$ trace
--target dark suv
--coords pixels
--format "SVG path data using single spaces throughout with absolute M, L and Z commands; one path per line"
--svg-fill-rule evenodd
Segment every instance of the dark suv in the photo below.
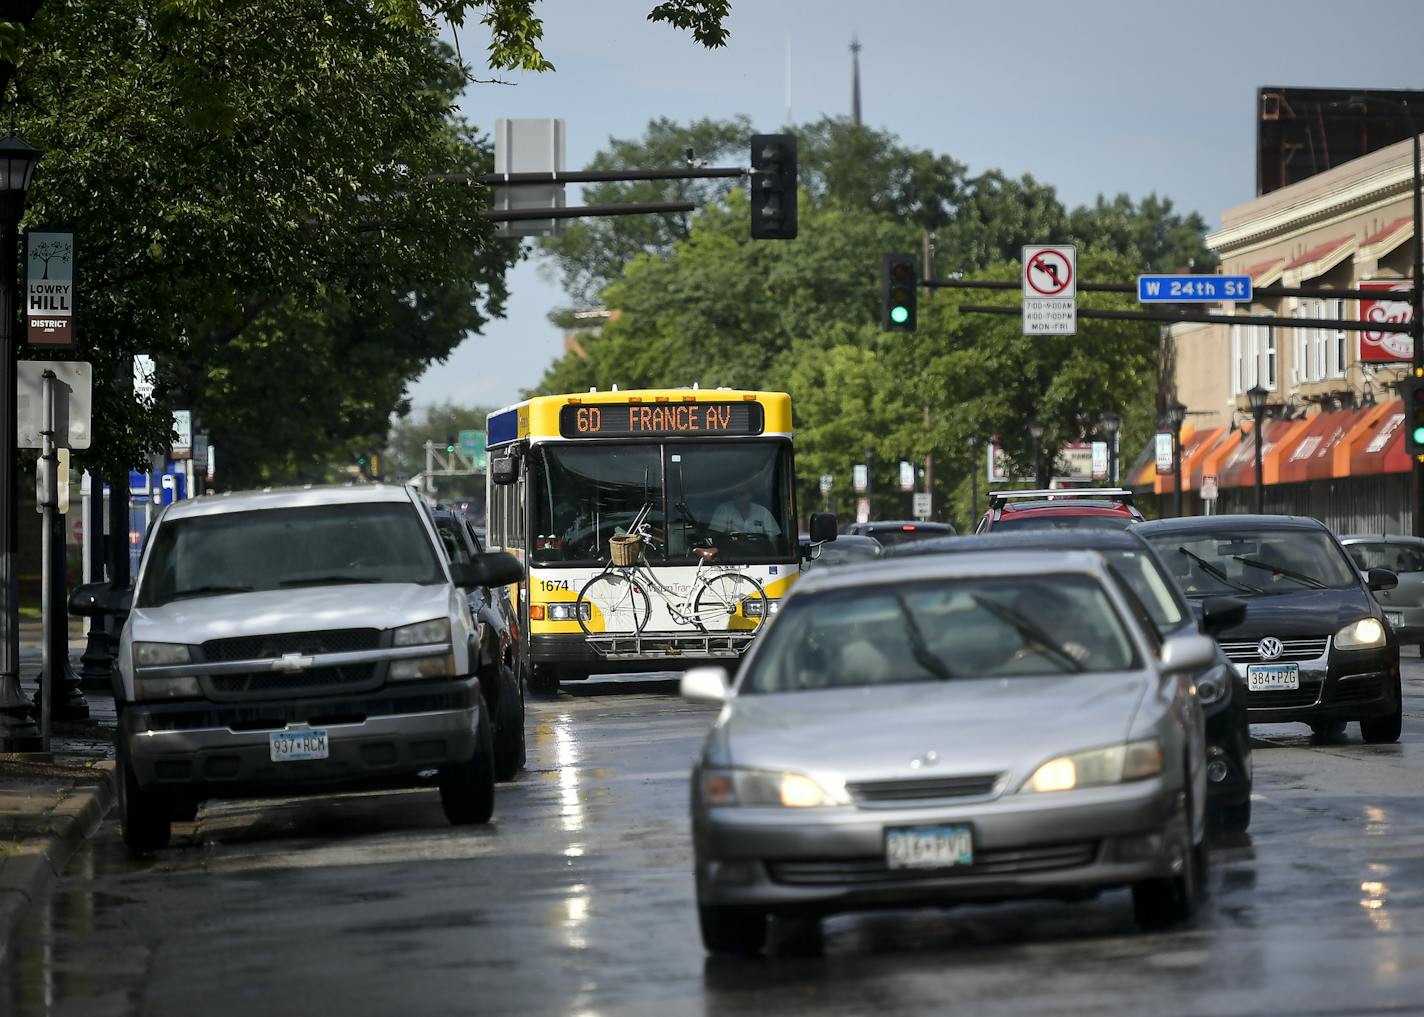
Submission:
M 1222 597 L 1209 602 L 1187 600 L 1149 544 L 1131 531 L 1103 530 L 1008 532 L 926 541 L 894 549 L 893 558 L 935 553 L 963 553 L 1009 549 L 1051 552 L 1087 549 L 1101 554 L 1143 604 L 1163 638 L 1202 631 L 1213 636 L 1220 627 L 1240 624 L 1246 612 L 1243 602 Z M 1252 765 L 1244 684 L 1225 655 L 1220 649 L 1215 663 L 1195 677 L 1206 725 L 1208 810 L 1217 831 L 1242 834 L 1249 826 L 1251 813 Z
M 1398 578 L 1389 570 L 1373 569 L 1363 578 L 1333 533 L 1316 519 L 1284 516 L 1229 515 L 1153 521 L 1135 529 L 1152 544 L 1189 597 L 1199 600 L 1225 595 L 1248 602 L 1247 619 L 1217 636 L 1247 685 L 1247 704 L 1251 723 L 1301 721 L 1321 735 L 1342 733 L 1348 721 L 1359 721 L 1363 740 L 1373 743 L 1397 742 L 1401 731 L 1402 713 L 1398 641 L 1371 592 L 1394 587 Z
M 1011 490 L 990 492 L 989 507 L 976 528 L 976 533 L 1034 530 L 1124 529 L 1143 520 L 1143 516 L 1132 504 L 1132 492 L 1127 489 L 1051 489 L 1047 490 Z

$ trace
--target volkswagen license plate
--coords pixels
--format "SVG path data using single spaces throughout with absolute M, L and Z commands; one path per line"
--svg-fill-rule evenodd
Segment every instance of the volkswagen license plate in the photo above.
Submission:
M 885 854 L 887 867 L 892 870 L 909 869 L 937 869 L 973 865 L 972 828 L 966 824 L 943 825 L 886 828 L 885 833 Z
M 1385 611 L 1385 616 L 1388 623 L 1392 628 L 1400 628 L 1403 624 L 1403 617 L 1402 612 L 1390 611 Z
M 1249 692 L 1298 690 L 1300 686 L 1298 663 L 1284 663 L 1280 664 L 1250 664 L 1247 669 L 1247 686 Z
M 310 730 L 274 732 L 270 734 L 270 759 L 274 762 L 326 759 L 329 754 L 327 729 L 312 729 Z

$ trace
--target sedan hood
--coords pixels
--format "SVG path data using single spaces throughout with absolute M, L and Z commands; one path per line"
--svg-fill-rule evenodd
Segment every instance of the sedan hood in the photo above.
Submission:
M 895 779 L 1009 772 L 1021 779 L 1046 759 L 1061 753 L 1120 743 L 1127 738 L 1141 701 L 1155 678 L 1132 672 L 1039 678 L 975 679 L 735 697 L 713 740 L 709 756 L 721 755 L 736 767 L 839 774 L 849 781 Z M 933 768 L 911 769 L 911 761 L 934 753 Z
M 1303 589 L 1299 592 L 1243 597 L 1248 606 L 1245 621 L 1241 625 L 1218 634 L 1218 639 L 1225 641 L 1255 641 L 1267 635 L 1283 638 L 1302 638 L 1331 636 L 1347 623 L 1376 613 L 1374 599 L 1362 587 L 1340 590 L 1315 590 Z
M 134 640 L 197 644 L 219 638 L 351 628 L 389 628 L 435 618 L 449 617 L 449 588 L 444 584 L 345 584 L 201 597 L 173 601 L 161 606 L 135 609 L 129 621 Z

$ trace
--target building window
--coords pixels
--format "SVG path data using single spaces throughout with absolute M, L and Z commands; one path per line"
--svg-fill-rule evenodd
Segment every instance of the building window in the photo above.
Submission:
M 1277 352 L 1276 329 L 1272 326 L 1257 326 L 1262 334 L 1262 343 L 1263 367 L 1262 371 L 1264 388 L 1274 391 L 1277 387 Z
M 1233 395 L 1238 395 L 1245 391 L 1243 384 L 1242 325 L 1231 325 L 1231 368 L 1232 390 Z
M 1333 329 L 1330 338 L 1330 376 L 1336 378 L 1344 377 L 1347 364 L 1347 332 L 1339 327 Z M 1345 300 L 1333 298 L 1327 302 L 1328 317 L 1335 321 L 1344 321 Z
M 1307 329 L 1296 327 L 1291 330 L 1292 334 L 1292 352 L 1290 376 L 1292 387 L 1298 387 L 1308 381 L 1309 348 L 1309 334 Z M 1294 313 L 1294 317 L 1303 319 L 1308 316 L 1307 305 L 1298 303 Z
M 1310 381 L 1317 382 L 1325 379 L 1328 372 L 1328 361 L 1330 330 L 1314 327 L 1311 331 L 1311 343 L 1312 347 Z M 1311 316 L 1318 319 L 1325 317 L 1325 301 L 1316 299 L 1311 305 Z

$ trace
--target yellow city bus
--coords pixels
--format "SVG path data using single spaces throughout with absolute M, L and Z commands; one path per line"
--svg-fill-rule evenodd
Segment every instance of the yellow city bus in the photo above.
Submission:
M 798 575 L 805 552 L 798 537 L 791 401 L 786 393 L 684 388 L 536 396 L 488 416 L 488 542 L 518 554 L 528 567 L 519 598 L 526 639 L 522 640 L 531 687 L 547 693 L 563 681 L 595 674 L 674 669 L 714 660 L 733 665 Z M 834 518 L 813 519 L 813 538 L 834 539 Z M 617 587 L 631 613 L 594 594 Z M 719 599 L 729 606 L 724 612 L 712 606 Z

